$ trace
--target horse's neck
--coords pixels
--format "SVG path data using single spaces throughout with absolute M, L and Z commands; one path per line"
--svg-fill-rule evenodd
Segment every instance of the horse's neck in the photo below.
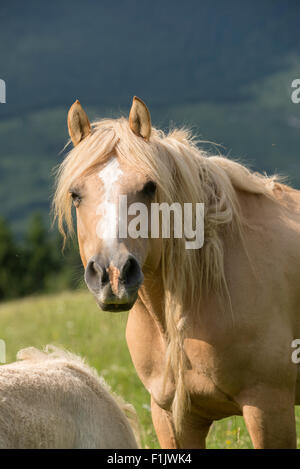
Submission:
M 145 274 L 143 285 L 140 289 L 140 298 L 148 313 L 155 321 L 163 333 L 165 330 L 164 299 L 163 281 L 161 273 L 159 270 L 156 272 L 151 274 Z

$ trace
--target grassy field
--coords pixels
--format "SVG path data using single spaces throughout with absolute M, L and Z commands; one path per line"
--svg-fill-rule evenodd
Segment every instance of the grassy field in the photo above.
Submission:
M 29 346 L 42 347 L 48 343 L 62 346 L 87 358 L 88 363 L 98 370 L 111 386 L 114 391 L 123 396 L 126 400 L 134 405 L 137 411 L 142 431 L 142 443 L 144 448 L 160 448 L 151 421 L 149 394 L 144 388 L 137 376 L 130 358 L 125 339 L 126 314 L 112 314 L 99 311 L 91 295 L 83 291 L 29 298 L 0 305 L 0 338 L 5 340 L 7 351 L 7 362 L 14 361 L 17 351 L 21 348 Z M 214 423 L 210 431 L 207 443 L 209 448 L 251 448 L 250 440 L 242 419 L 238 416 Z M 298 408 L 297 412 L 298 448 L 300 445 L 300 412 Z

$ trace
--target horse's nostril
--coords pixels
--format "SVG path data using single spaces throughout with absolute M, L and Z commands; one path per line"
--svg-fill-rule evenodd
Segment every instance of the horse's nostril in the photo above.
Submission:
M 130 277 L 132 273 L 133 273 L 135 268 L 134 265 L 133 258 L 132 260 L 131 258 L 127 260 L 122 270 L 122 278 Z
M 92 275 L 96 276 L 102 285 L 108 282 L 109 281 L 109 277 L 107 272 L 105 268 L 103 268 L 95 261 L 94 260 L 91 264 L 91 269 Z
M 90 266 L 91 270 L 93 273 L 94 274 L 102 276 L 102 269 L 98 263 L 94 261 L 92 261 Z
M 122 269 L 120 279 L 124 284 L 129 285 L 134 285 L 140 282 L 141 278 L 141 270 L 139 265 L 136 259 L 132 256 L 130 256 L 127 260 Z
M 99 287 L 109 282 L 109 278 L 105 268 L 102 268 L 98 262 L 94 260 L 90 260 L 85 270 L 85 280 L 87 284 L 88 287 L 94 291 L 99 291 Z
M 105 284 L 109 282 L 109 277 L 108 273 L 106 269 L 105 268 L 102 272 L 102 275 L 100 279 L 102 284 Z

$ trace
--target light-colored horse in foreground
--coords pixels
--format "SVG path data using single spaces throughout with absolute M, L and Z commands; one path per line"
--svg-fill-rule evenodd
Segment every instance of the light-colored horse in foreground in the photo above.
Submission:
M 104 380 L 98 376 L 96 372 L 85 364 L 81 358 L 52 346 L 47 346 L 46 353 L 34 348 L 23 349 L 18 354 L 19 361 L 6 365 L 0 366 L 0 449 L 82 449 L 86 448 L 107 449 L 117 448 L 122 449 L 138 447 L 131 426 L 129 422 L 136 424 L 136 416 L 133 407 L 123 401 L 120 397 L 113 395 Z M 129 421 L 124 413 L 128 414 Z
M 226 158 L 205 154 L 186 130 L 174 130 L 167 134 L 152 127 L 149 111 L 142 101 L 135 96 L 128 120 L 124 118 L 101 120 L 91 125 L 78 100 L 72 105 L 68 117 L 69 133 L 74 146 L 59 168 L 54 207 L 60 228 L 64 233 L 64 222 L 72 229 L 71 202 L 76 206 L 78 237 L 81 257 L 85 268 L 85 280 L 102 310 L 115 311 L 129 310 L 126 337 L 133 362 L 140 378 L 151 395 L 152 418 L 162 448 L 203 448 L 212 421 L 233 415 L 243 415 L 255 448 L 292 448 L 296 446 L 294 405 L 300 402 L 300 385 L 297 366 L 292 359 L 292 341 L 300 335 L 300 192 L 280 183 L 276 177 L 267 177 L 251 172 L 242 165 Z M 148 207 L 153 203 L 204 203 L 204 246 L 200 249 L 186 249 L 184 238 L 121 237 L 117 234 L 109 236 L 109 229 L 118 225 L 117 204 L 120 195 L 127 195 L 128 204 L 142 202 Z

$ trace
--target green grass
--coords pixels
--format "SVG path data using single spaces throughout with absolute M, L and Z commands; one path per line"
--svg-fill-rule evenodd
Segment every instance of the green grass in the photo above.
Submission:
M 57 294 L 26 298 L 22 300 L 8 302 L 0 305 L 0 338 L 6 341 L 7 362 L 14 361 L 18 350 L 24 347 L 31 346 L 42 347 L 48 343 L 59 345 L 85 357 L 90 365 L 96 368 L 111 386 L 113 390 L 122 396 L 136 408 L 142 431 L 142 443 L 145 448 L 160 448 L 152 424 L 150 410 L 150 397 L 137 376 L 128 351 L 125 339 L 126 314 L 114 314 L 102 312 L 98 309 L 91 295 L 83 291 Z M 237 416 L 214 423 L 210 431 L 207 441 L 208 448 L 251 448 L 252 446 L 242 418 Z M 298 448 L 300 445 L 300 412 L 297 408 L 296 415 L 298 434 Z

